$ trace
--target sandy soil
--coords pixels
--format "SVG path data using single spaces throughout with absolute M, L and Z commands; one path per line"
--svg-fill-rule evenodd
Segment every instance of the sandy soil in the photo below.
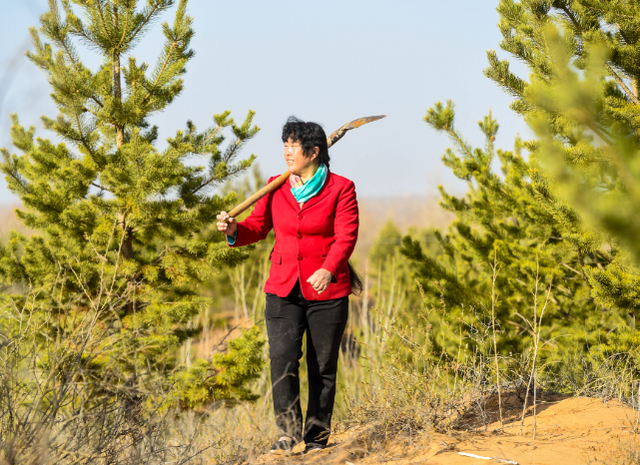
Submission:
M 599 399 L 550 397 L 537 405 L 535 419 L 535 440 L 533 411 L 529 408 L 521 437 L 520 432 L 521 405 L 514 395 L 503 401 L 503 428 L 496 414 L 490 415 L 486 426 L 469 415 L 459 429 L 448 434 L 424 433 L 412 438 L 400 437 L 393 441 L 377 445 L 370 439 L 376 432 L 358 428 L 333 436 L 328 449 L 306 455 L 302 454 L 303 445 L 298 445 L 291 456 L 264 455 L 255 460 L 257 464 L 315 463 L 338 464 L 436 464 L 469 465 L 496 463 L 555 465 L 590 464 L 618 464 L 637 463 L 640 456 L 640 438 L 637 434 L 638 412 L 616 401 L 603 402 Z M 484 458 L 475 458 L 461 453 L 477 455 Z

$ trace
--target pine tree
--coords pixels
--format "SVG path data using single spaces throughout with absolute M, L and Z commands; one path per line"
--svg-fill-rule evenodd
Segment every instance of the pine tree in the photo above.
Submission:
M 235 195 L 216 196 L 214 188 L 249 167 L 254 157 L 238 161 L 240 150 L 257 132 L 251 110 L 241 124 L 236 124 L 228 111 L 214 116 L 214 126 L 200 132 L 190 120 L 161 150 L 157 145 L 158 128 L 149 124 L 150 117 L 164 110 L 181 93 L 186 65 L 195 53 L 188 47 L 194 34 L 186 0 L 178 1 L 173 24 L 163 23 L 164 45 L 155 67 L 137 61 L 131 52 L 160 15 L 176 5 L 174 0 L 59 0 L 49 0 L 49 10 L 40 17 L 40 30 L 30 29 L 34 48 L 26 56 L 46 74 L 59 115 L 55 118 L 42 117 L 43 126 L 62 140 L 61 144 L 35 137 L 35 128 L 25 129 L 13 114 L 12 141 L 21 154 L 11 154 L 4 148 L 2 168 L 10 189 L 20 197 L 24 207 L 16 212 L 25 225 L 37 232 L 31 237 L 13 233 L 7 246 L 0 248 L 0 281 L 5 285 L 21 284 L 32 291 L 26 296 L 12 296 L 46 323 L 42 344 L 59 341 L 59 355 L 69 361 L 84 360 L 88 368 L 78 381 L 95 384 L 98 392 L 135 387 L 136 396 L 168 390 L 174 384 L 183 388 L 172 395 L 187 407 L 229 398 L 252 398 L 245 384 L 261 370 L 261 341 L 257 331 L 249 331 L 229 348 L 228 359 L 198 361 L 189 369 L 179 363 L 179 345 L 200 332 L 191 321 L 209 302 L 197 293 L 197 286 L 218 270 L 243 260 L 247 252 L 229 250 L 219 234 L 211 226 L 216 214 L 234 202 Z M 65 346 L 65 337 L 87 321 L 95 321 L 91 329 L 101 335 L 85 346 Z M 101 64 L 95 72 L 82 63 L 79 48 L 81 44 L 100 57 Z M 206 372 L 196 396 L 188 380 L 196 378 Z M 105 379 L 113 380 L 113 386 L 103 386 Z M 194 165 L 192 160 L 199 160 L 207 166 Z M 229 130 L 234 137 L 225 144 Z
M 635 321 L 640 309 L 637 289 L 640 284 L 640 244 L 637 239 L 640 232 L 640 104 L 638 80 L 640 76 L 640 34 L 640 3 L 635 0 L 501 0 L 497 9 L 501 18 L 499 27 L 503 36 L 501 48 L 526 65 L 530 74 L 528 81 L 510 72 L 508 60 L 498 60 L 496 52 L 488 51 L 489 65 L 485 74 L 517 99 L 510 106 L 525 118 L 539 138 L 528 145 L 533 159 L 552 181 L 539 191 L 544 196 L 558 196 L 576 209 L 554 209 L 555 215 L 569 221 L 566 212 L 570 211 L 591 226 L 591 234 L 599 236 L 601 242 L 608 243 L 611 251 L 600 250 L 613 257 L 610 267 L 585 267 L 585 273 L 593 289 L 591 294 L 601 306 L 627 310 L 631 332 L 635 331 Z M 584 254 L 594 253 L 586 246 L 580 246 Z
M 531 343 L 531 329 L 526 320 L 531 320 L 535 293 L 540 303 L 551 286 L 550 299 L 541 335 L 546 344 L 545 356 L 557 358 L 577 350 L 586 350 L 607 332 L 625 323 L 626 313 L 615 306 L 603 306 L 593 296 L 585 271 L 590 268 L 608 269 L 613 259 L 601 250 L 601 239 L 583 228 L 571 208 L 554 198 L 546 187 L 549 181 L 522 156 L 522 141 L 516 140 L 514 152 L 495 149 L 495 140 L 499 125 L 490 114 L 478 123 L 486 141 L 484 149 L 471 147 L 455 128 L 453 103 L 439 104 L 428 110 L 425 120 L 429 126 L 448 135 L 455 145 L 456 152 L 448 148 L 442 161 L 459 178 L 467 182 L 468 192 L 464 198 L 453 197 L 440 186 L 443 208 L 455 214 L 456 218 L 447 234 L 435 231 L 443 252 L 436 256 L 425 251 L 419 241 L 407 235 L 403 240 L 403 252 L 414 262 L 416 275 L 423 288 L 427 306 L 436 309 L 439 316 L 432 321 L 435 346 L 454 357 L 461 343 L 471 353 L 488 344 L 491 310 L 493 267 L 497 265 L 495 288 L 497 295 L 495 313 L 498 326 L 498 350 L 505 355 L 523 353 Z M 492 163 L 497 156 L 501 164 L 501 175 L 492 171 Z M 589 253 L 583 253 L 586 246 L 590 246 Z M 563 215 L 555 215 L 562 209 Z

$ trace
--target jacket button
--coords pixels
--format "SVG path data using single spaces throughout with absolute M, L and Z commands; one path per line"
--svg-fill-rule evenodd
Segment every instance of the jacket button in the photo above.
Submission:
M 301 238 L 302 240 L 302 234 L 298 233 L 296 237 L 296 238 L 300 240 Z
M 299 261 L 303 260 L 303 256 L 302 255 L 298 255 L 297 258 L 298 262 Z
M 298 218 L 300 220 L 304 218 L 304 215 L 298 215 L 297 219 Z

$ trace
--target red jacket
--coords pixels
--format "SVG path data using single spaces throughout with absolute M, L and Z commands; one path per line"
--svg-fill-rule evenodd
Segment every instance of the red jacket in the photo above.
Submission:
M 271 265 L 269 277 L 263 291 L 286 297 L 299 279 L 303 295 L 308 300 L 325 300 L 341 298 L 351 294 L 350 277 L 347 262 L 353 251 L 356 243 L 359 223 L 357 203 L 354 182 L 328 171 L 327 180 L 319 193 L 305 203 L 301 210 L 293 195 L 289 181 L 284 184 L 257 202 L 250 216 L 238 224 L 237 236 L 233 247 L 243 246 L 264 239 L 273 227 L 275 234 L 275 244 L 270 256 Z M 318 294 L 306 280 L 320 267 L 330 271 L 335 278 L 323 293 Z

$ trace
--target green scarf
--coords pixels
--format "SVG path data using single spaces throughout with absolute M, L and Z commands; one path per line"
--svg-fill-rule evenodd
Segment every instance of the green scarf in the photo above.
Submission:
M 313 176 L 306 183 L 302 184 L 300 178 L 294 175 L 290 176 L 292 186 L 291 190 L 298 204 L 303 204 L 313 197 L 317 195 L 323 186 L 326 180 L 328 172 L 326 165 L 321 164 L 318 168 Z

